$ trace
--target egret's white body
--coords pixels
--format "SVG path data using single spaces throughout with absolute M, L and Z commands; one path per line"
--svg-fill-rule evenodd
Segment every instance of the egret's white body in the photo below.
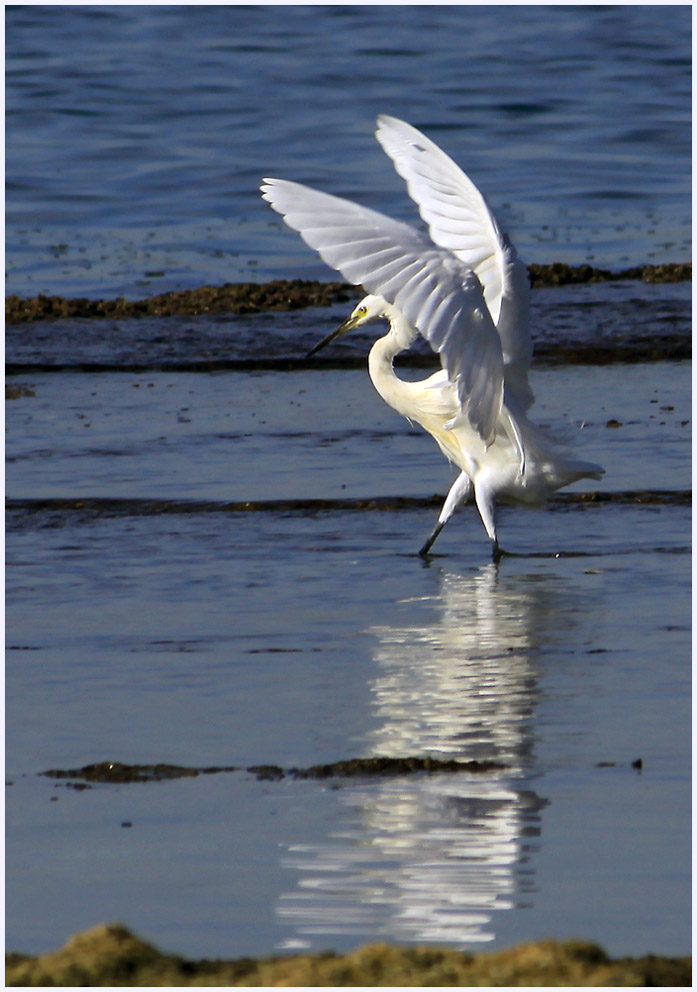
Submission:
M 433 244 L 410 226 L 353 203 L 292 182 L 267 178 L 261 187 L 263 197 L 330 264 L 356 285 L 363 285 L 370 293 L 338 329 L 321 341 L 311 353 L 353 328 L 380 317 L 389 320 L 389 332 L 374 343 L 368 358 L 369 373 L 376 390 L 391 407 L 430 433 L 446 456 L 462 470 L 450 489 L 434 530 L 419 553 L 424 555 L 458 505 L 473 494 L 496 557 L 500 555 L 495 522 L 496 501 L 540 506 L 554 491 L 582 478 L 601 478 L 602 467 L 570 457 L 533 425 L 526 414 L 534 398 L 527 379 L 533 349 L 529 330 L 528 273 L 479 191 L 452 160 L 415 128 L 392 117 L 378 117 L 377 137 L 407 185 L 429 227 Z M 441 356 L 442 369 L 421 382 L 404 382 L 393 370 L 394 357 L 410 346 L 419 332 Z

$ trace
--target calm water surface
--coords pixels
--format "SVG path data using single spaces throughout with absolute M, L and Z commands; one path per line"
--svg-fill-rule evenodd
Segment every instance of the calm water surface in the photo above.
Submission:
M 485 192 L 526 260 L 609 265 L 689 260 L 691 168 L 691 15 L 689 6 L 518 7 L 417 5 L 401 7 L 398 19 L 390 6 L 285 6 L 282 14 L 272 6 L 105 6 L 14 6 L 7 11 L 7 288 L 21 295 L 135 296 L 210 283 L 291 276 L 327 277 L 328 271 L 262 203 L 257 192 L 261 177 L 273 174 L 319 186 L 407 220 L 418 219 L 400 180 L 372 136 L 376 114 L 390 113 L 423 128 L 460 163 Z
M 45 950 L 99 920 L 121 919 L 160 944 L 189 954 L 238 955 L 301 947 L 352 947 L 373 939 L 499 946 L 530 937 L 579 935 L 600 941 L 614 953 L 685 953 L 689 946 L 689 509 L 593 508 L 503 515 L 507 543 L 522 553 L 562 547 L 576 557 L 510 559 L 498 571 L 489 563 L 472 514 L 458 526 L 428 569 L 408 554 L 424 534 L 424 513 L 212 514 L 180 518 L 93 519 L 67 514 L 15 521 L 8 541 L 10 557 L 8 697 L 8 944 L 30 950 Z M 302 766 L 359 755 L 414 754 L 503 760 L 506 770 L 480 775 L 313 782 L 260 782 L 244 772 L 171 783 L 71 790 L 34 774 L 49 767 L 75 767 L 92 760 Z
M 504 543 L 523 556 L 490 565 L 488 541 L 472 507 L 464 508 L 446 529 L 428 568 L 415 555 L 436 509 L 229 512 L 227 501 L 408 495 L 422 497 L 447 489 L 451 472 L 431 441 L 383 406 L 362 369 L 289 373 L 39 373 L 26 380 L 35 393 L 8 404 L 8 494 L 28 501 L 10 512 L 8 538 L 8 943 L 31 951 L 58 945 L 73 931 L 118 917 L 160 944 L 189 954 L 236 955 L 299 948 L 352 947 L 376 937 L 468 947 L 574 934 L 602 941 L 613 953 L 684 952 L 689 944 L 689 508 L 681 505 L 555 504 L 541 511 L 502 510 Z M 578 453 L 607 464 L 606 491 L 687 489 L 690 477 L 689 368 L 685 362 L 540 369 L 533 378 L 540 420 L 573 435 Z M 302 767 L 350 757 L 383 754 L 496 759 L 507 768 L 484 775 L 313 782 L 260 782 L 245 772 L 153 785 L 101 786 L 77 793 L 35 773 L 102 760 L 213 765 Z M 39 499 L 68 497 L 212 500 L 206 512 L 167 514 L 42 507 Z
M 243 318 L 43 323 L 9 330 L 6 353 L 27 393 L 7 404 L 7 494 L 12 499 L 7 532 L 7 702 L 7 946 L 30 952 L 56 947 L 78 930 L 118 918 L 147 938 L 186 955 L 230 956 L 306 948 L 351 948 L 374 938 L 478 948 L 549 936 L 594 938 L 616 954 L 687 953 L 690 939 L 689 508 L 681 502 L 553 504 L 540 511 L 502 510 L 502 539 L 519 555 L 494 568 L 475 509 L 463 508 L 445 530 L 428 566 L 413 555 L 432 526 L 435 507 L 374 510 L 273 508 L 269 500 L 428 496 L 446 490 L 452 474 L 433 443 L 380 403 L 363 368 L 192 372 L 195 361 L 299 356 L 345 315 L 345 307 Z M 690 12 L 688 7 L 402 7 L 283 7 L 163 7 L 38 7 L 12 7 L 7 14 L 7 281 L 10 292 L 133 296 L 206 283 L 328 273 L 260 202 L 256 184 L 265 173 L 297 178 L 411 220 L 403 186 L 371 136 L 376 113 L 391 112 L 429 130 L 484 187 L 528 260 L 623 264 L 688 258 Z M 687 362 L 535 368 L 536 416 L 609 471 L 598 487 L 609 493 L 688 490 L 690 483 L 690 372 Z M 622 284 L 534 293 L 535 336 L 553 344 L 689 335 L 690 287 Z M 495 759 L 506 767 L 488 774 L 319 781 L 259 781 L 243 769 L 263 763 L 301 767 L 358 756 L 411 754 Z M 37 773 L 104 760 L 238 766 L 238 772 L 155 784 L 74 790 Z M 366 353 L 369 338 L 358 335 L 337 346 L 336 356 Z M 155 512 L 187 498 L 210 502 L 198 512 Z M 117 498 L 154 501 L 121 509 L 78 502 Z M 232 511 L 228 502 L 262 501 L 259 512 Z

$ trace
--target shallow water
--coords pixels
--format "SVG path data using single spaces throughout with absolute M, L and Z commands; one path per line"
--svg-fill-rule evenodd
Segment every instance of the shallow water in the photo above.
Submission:
M 429 436 L 396 415 L 375 392 L 364 370 L 337 370 L 333 372 L 173 373 L 38 374 L 29 379 L 36 396 L 12 402 L 7 411 L 8 494 L 15 498 L 87 497 L 218 500 L 227 501 L 394 496 L 426 497 L 446 490 L 455 475 Z M 690 435 L 690 375 L 687 363 L 540 370 L 532 378 L 539 420 L 572 442 L 579 457 L 613 466 L 603 481 L 585 480 L 576 490 L 685 489 L 690 485 L 689 461 L 684 458 Z
M 99 919 L 124 919 L 144 936 L 189 955 L 239 955 L 299 947 L 349 947 L 376 938 L 469 946 L 575 934 L 600 941 L 614 953 L 684 953 L 689 945 L 689 510 L 685 507 L 592 507 L 504 515 L 505 540 L 520 553 L 563 546 L 572 557 L 511 558 L 498 569 L 485 562 L 485 542 L 449 539 L 429 568 L 404 551 L 424 532 L 424 513 L 215 514 L 84 520 L 67 513 L 10 531 L 8 695 L 8 944 L 28 950 L 46 949 Z M 359 755 L 413 753 L 502 760 L 508 768 L 494 773 L 319 782 L 260 782 L 243 772 L 152 785 L 98 786 L 79 792 L 35 776 L 36 771 L 106 759 L 134 762 L 302 766 Z M 470 535 L 477 523 L 471 514 L 457 529 Z
M 417 214 L 373 135 L 376 114 L 391 113 L 425 129 L 481 186 L 527 262 L 588 262 L 607 267 L 691 259 L 691 16 L 689 6 L 404 6 L 396 19 L 390 6 L 286 6 L 280 19 L 275 8 L 260 6 L 35 6 L 8 7 L 6 32 L 7 132 L 7 288 L 9 293 L 132 297 L 199 285 L 294 276 L 327 278 L 328 272 L 258 197 L 260 178 L 272 174 L 317 186 L 412 222 Z
M 59 945 L 74 931 L 117 918 L 165 947 L 190 955 L 233 956 L 299 948 L 348 948 L 375 938 L 494 947 L 544 935 L 598 939 L 614 954 L 684 953 L 689 946 L 690 509 L 672 495 L 690 488 L 690 372 L 688 362 L 539 367 L 533 375 L 538 419 L 609 470 L 603 481 L 574 486 L 629 496 L 604 502 L 554 501 L 541 510 L 501 509 L 501 540 L 518 555 L 491 566 L 487 539 L 473 507 L 463 507 L 445 529 L 427 566 L 415 556 L 438 511 L 427 499 L 448 487 L 452 473 L 432 441 L 381 404 L 363 368 L 191 372 L 191 358 L 209 345 L 233 356 L 254 355 L 264 326 L 271 352 L 297 354 L 342 308 L 215 324 L 190 318 L 187 333 L 165 340 L 163 322 L 126 322 L 122 336 L 108 323 L 57 322 L 12 331 L 7 358 L 27 371 L 11 380 L 34 391 L 7 404 L 7 570 L 8 946 L 34 952 Z M 415 755 L 495 759 L 507 767 L 488 773 L 310 781 L 261 781 L 243 770 L 262 763 L 297 768 L 359 756 Z M 101 761 L 239 767 L 241 771 L 170 782 L 75 789 L 36 774 Z M 685 287 L 641 287 L 617 299 L 630 327 L 683 328 Z M 535 295 L 541 325 L 571 339 L 589 331 L 586 287 Z M 152 371 L 80 372 L 81 341 L 112 368 L 139 353 Z M 632 503 L 632 492 L 666 492 L 665 502 Z M 349 501 L 396 496 L 412 501 L 360 506 Z M 158 371 L 163 348 L 184 370 Z M 63 371 L 30 371 L 54 361 Z

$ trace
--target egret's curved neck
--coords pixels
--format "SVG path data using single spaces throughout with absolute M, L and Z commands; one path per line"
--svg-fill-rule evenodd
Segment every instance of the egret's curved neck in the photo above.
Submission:
M 406 319 L 398 309 L 388 305 L 385 310 L 384 315 L 389 321 L 389 332 L 375 343 L 374 348 L 379 346 L 378 351 L 382 360 L 391 362 L 398 353 L 409 348 L 417 335 L 417 331 Z
M 393 363 L 395 356 L 409 347 L 416 336 L 417 332 L 399 312 L 387 314 L 390 324 L 390 331 L 375 342 L 370 351 L 368 358 L 369 375 L 376 389 L 386 402 L 404 415 L 408 415 L 403 408 L 402 399 L 407 399 L 400 394 L 406 391 L 407 384 L 402 382 L 394 372 Z

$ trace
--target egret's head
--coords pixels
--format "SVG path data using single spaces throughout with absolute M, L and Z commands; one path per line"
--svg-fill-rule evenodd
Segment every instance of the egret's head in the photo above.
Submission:
M 363 324 L 387 316 L 390 306 L 384 298 L 376 295 L 368 295 L 361 300 L 359 304 L 355 307 L 347 322 L 351 322 L 353 327 L 361 326 Z
M 386 316 L 390 305 L 380 296 L 368 295 L 356 306 L 349 317 L 337 328 L 329 334 L 313 347 L 306 357 L 310 357 L 323 348 L 349 331 L 373 320 Z

